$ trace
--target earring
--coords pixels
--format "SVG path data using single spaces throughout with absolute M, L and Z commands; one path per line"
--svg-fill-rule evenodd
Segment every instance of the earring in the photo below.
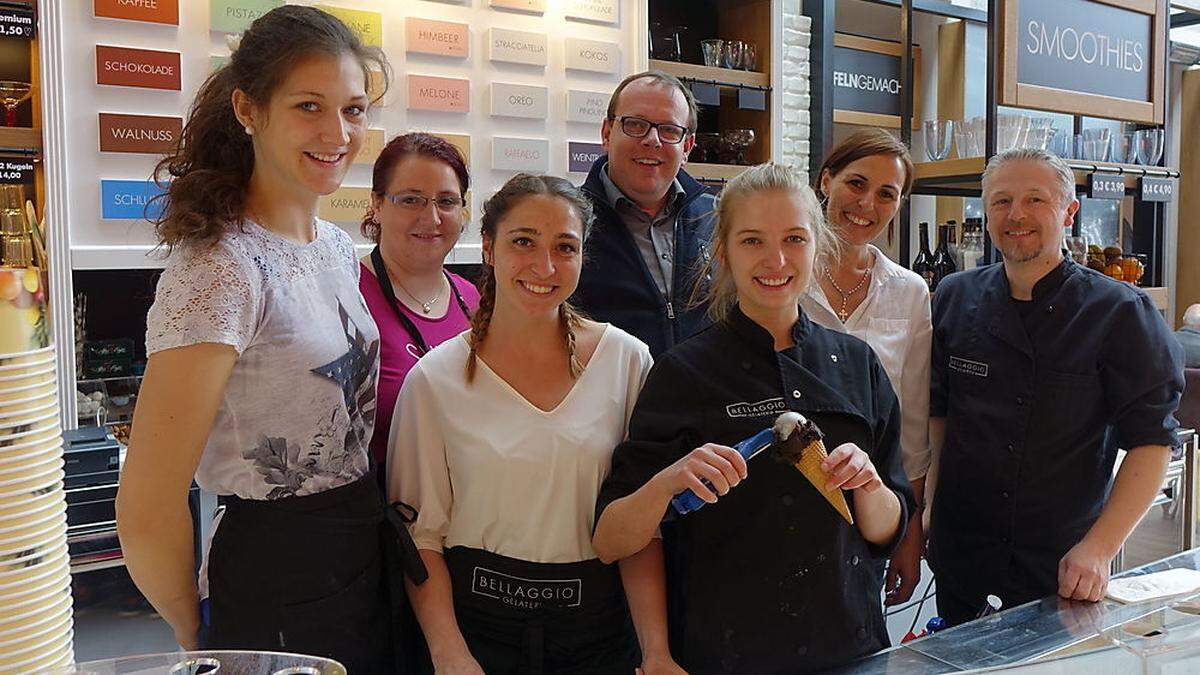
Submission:
M 253 129 L 251 126 L 247 125 L 244 129 L 244 130 L 247 136 L 248 135 L 252 136 L 253 134 Z

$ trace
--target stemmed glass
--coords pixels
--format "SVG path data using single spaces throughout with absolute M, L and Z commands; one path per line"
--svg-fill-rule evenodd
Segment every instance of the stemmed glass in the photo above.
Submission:
M 7 80 L 0 80 L 0 103 L 5 107 L 5 121 L 4 126 L 13 127 L 17 125 L 16 112 L 17 106 L 31 96 L 31 83 Z
M 1142 164 L 1150 166 L 1157 165 L 1163 153 L 1164 139 L 1162 129 L 1145 129 L 1135 132 L 1135 144 L 1138 149 L 1138 154 Z
M 949 120 L 928 120 L 923 123 L 925 148 L 926 154 L 930 161 L 941 161 L 949 155 L 953 138 L 954 123 Z

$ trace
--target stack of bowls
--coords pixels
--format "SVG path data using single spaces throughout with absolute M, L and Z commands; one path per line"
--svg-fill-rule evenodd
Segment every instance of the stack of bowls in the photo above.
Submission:
M 0 673 L 37 672 L 72 662 L 72 605 L 67 533 L 62 430 L 60 426 L 54 347 L 50 346 L 17 354 L 0 354 Z

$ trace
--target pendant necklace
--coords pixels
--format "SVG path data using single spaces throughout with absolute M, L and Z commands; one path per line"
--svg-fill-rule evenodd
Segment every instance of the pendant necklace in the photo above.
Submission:
M 828 265 L 824 265 L 823 269 L 826 277 L 835 290 L 841 297 L 841 304 L 840 308 L 836 313 L 842 323 L 846 322 L 851 313 L 847 310 L 849 299 L 861 290 L 870 277 L 872 272 L 872 268 L 868 268 L 854 288 L 849 291 L 843 291 L 834 278 Z

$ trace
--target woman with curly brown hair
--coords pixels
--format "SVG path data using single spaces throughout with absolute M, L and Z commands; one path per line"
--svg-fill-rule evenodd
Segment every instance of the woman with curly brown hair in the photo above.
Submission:
M 364 46 L 336 17 L 309 7 L 281 6 L 254 21 L 227 64 L 199 89 L 177 150 L 158 165 L 158 177 L 169 184 L 157 234 L 172 251 L 148 317 L 147 365 L 117 502 L 119 532 L 130 574 L 186 648 L 252 649 L 300 652 L 336 658 L 354 673 L 392 672 L 389 615 L 381 561 L 382 500 L 376 480 L 370 475 L 368 447 L 374 421 L 379 342 L 376 326 L 358 289 L 358 266 L 350 236 L 316 217 L 318 198 L 337 190 L 362 142 L 369 108 L 368 67 L 386 68 L 381 52 Z M 187 496 L 192 481 L 217 494 L 221 507 L 197 588 Z
M 430 575 L 426 583 L 407 587 L 438 673 L 632 673 L 636 652 L 618 569 L 599 562 L 591 545 L 593 507 L 600 486 L 608 472 L 612 449 L 625 436 L 628 417 L 651 361 L 646 345 L 618 328 L 581 317 L 567 301 L 578 285 L 584 243 L 592 217 L 590 202 L 564 179 L 520 174 L 511 179 L 485 204 L 482 225 L 484 272 L 480 285 L 481 299 L 470 330 L 436 347 L 414 365 L 401 390 L 389 444 L 389 495 L 419 512 L 410 530 Z

